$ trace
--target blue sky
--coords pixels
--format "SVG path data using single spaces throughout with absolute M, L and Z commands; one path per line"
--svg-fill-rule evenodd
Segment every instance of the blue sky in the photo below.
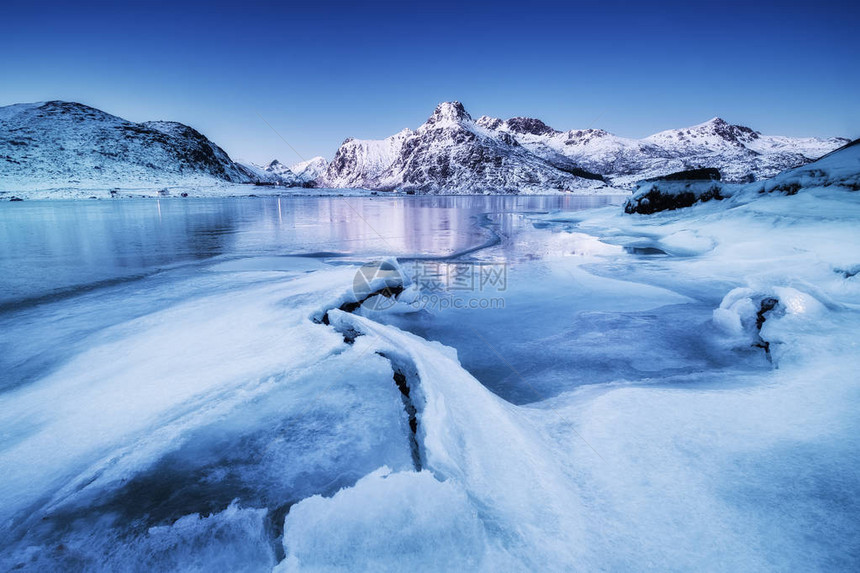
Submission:
M 272 125 L 305 159 L 318 154 L 330 158 L 345 137 L 380 138 L 423 122 L 439 101 L 459 99 L 474 117 L 484 114 L 505 118 L 520 115 L 539 117 L 557 129 L 601 127 L 623 136 L 641 137 L 660 130 L 699 123 L 716 115 L 774 134 L 860 137 L 860 47 L 855 34 L 860 8 L 856 2 L 627 2 L 474 2 L 462 7 L 454 2 L 198 2 L 55 2 L 4 0 L 0 41 L 0 105 L 54 99 L 79 101 L 132 120 L 168 119 L 194 125 L 238 159 L 262 162 L 276 157 L 289 164 L 300 159 L 265 122 Z

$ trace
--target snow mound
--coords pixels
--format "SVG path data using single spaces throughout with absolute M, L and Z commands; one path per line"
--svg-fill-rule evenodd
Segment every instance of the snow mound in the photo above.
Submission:
M 624 212 L 630 214 L 652 214 L 657 212 L 675 210 L 714 200 L 722 200 L 731 195 L 726 186 L 717 181 L 655 181 L 640 184 L 633 195 L 627 199 L 624 205 Z
M 713 322 L 725 336 L 724 342 L 736 348 L 755 346 L 763 348 L 770 355 L 774 344 L 783 344 L 795 338 L 792 331 L 818 321 L 826 310 L 825 306 L 814 297 L 794 288 L 776 286 L 763 291 L 745 287 L 735 288 L 725 296 L 719 307 L 713 311 Z
M 576 510 L 579 504 L 573 495 L 574 487 L 558 465 L 539 431 L 516 407 L 494 395 L 460 365 L 453 349 L 353 314 L 332 310 L 329 314 L 333 328 L 361 333 L 354 345 L 365 345 L 388 358 L 399 371 L 406 373 L 410 399 L 416 413 L 415 435 L 421 465 L 437 479 L 462 488 L 485 523 L 492 523 L 492 543 L 514 560 L 514 568 L 525 569 L 543 568 L 548 563 L 574 563 L 579 549 L 574 541 L 584 526 Z M 459 503 L 467 524 L 471 512 Z M 482 541 L 472 554 L 479 555 L 484 551 Z M 472 542 L 480 542 L 481 536 L 470 533 Z
M 856 140 L 810 164 L 790 170 L 760 184 L 751 186 L 750 189 L 759 193 L 778 193 L 788 195 L 792 195 L 803 189 L 826 187 L 833 187 L 842 188 L 852 191 L 860 191 L 860 140 Z
M 330 498 L 315 496 L 303 500 L 292 508 L 284 523 L 284 547 L 287 558 L 274 570 L 279 573 L 307 571 L 445 571 L 481 569 L 488 542 L 484 527 L 464 490 L 452 481 L 438 481 L 429 471 L 392 473 L 389 468 L 383 467 L 358 481 L 352 488 L 342 490 Z

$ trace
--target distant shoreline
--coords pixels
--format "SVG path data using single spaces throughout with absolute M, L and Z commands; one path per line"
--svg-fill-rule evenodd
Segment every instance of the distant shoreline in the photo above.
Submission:
M 0 191 L 0 202 L 11 202 L 15 198 L 26 201 L 79 200 L 177 199 L 214 198 L 264 198 L 277 197 L 281 198 L 302 197 L 372 197 L 389 198 L 393 197 L 488 196 L 558 196 L 562 195 L 579 196 L 627 196 L 631 194 L 631 190 L 608 187 L 603 189 L 586 189 L 575 191 L 564 191 L 547 189 L 534 192 L 510 193 L 419 193 L 409 194 L 405 192 L 378 191 L 363 189 L 337 189 L 266 186 L 250 186 L 246 184 L 225 184 L 221 185 L 190 187 L 182 186 L 171 187 L 121 188 L 60 188 L 14 191 L 8 190 Z M 160 193 L 166 189 L 167 194 Z

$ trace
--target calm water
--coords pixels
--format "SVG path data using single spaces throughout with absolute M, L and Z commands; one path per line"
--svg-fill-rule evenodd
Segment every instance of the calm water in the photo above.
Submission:
M 411 256 L 448 256 L 492 241 L 494 234 L 481 226 L 484 214 L 496 214 L 502 233 L 516 213 L 561 209 L 572 210 L 605 205 L 614 200 L 606 197 L 555 196 L 547 197 L 501 196 L 471 196 L 463 197 L 324 197 L 139 200 L 105 201 L 37 201 L 0 204 L 0 309 L 8 310 L 144 277 L 156 272 L 214 258 L 283 255 L 339 256 L 361 259 L 382 255 Z

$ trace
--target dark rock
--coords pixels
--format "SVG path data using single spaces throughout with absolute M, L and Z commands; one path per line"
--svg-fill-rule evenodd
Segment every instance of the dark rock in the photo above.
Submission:
M 628 214 L 651 214 L 663 211 L 674 210 L 713 200 L 721 200 L 726 198 L 719 183 L 715 182 L 703 185 L 702 181 L 697 185 L 689 183 L 679 190 L 678 185 L 684 184 L 672 182 L 665 190 L 661 188 L 659 183 L 649 184 L 645 189 L 638 191 L 624 203 L 624 212 Z
M 846 269 L 834 269 L 834 272 L 840 274 L 847 279 L 852 278 L 860 274 L 860 264 L 853 267 Z
M 714 168 L 699 168 L 697 169 L 687 170 L 673 173 L 663 176 L 644 180 L 644 182 L 673 181 L 721 181 L 721 175 L 718 169 Z
M 505 122 L 509 130 L 515 133 L 537 135 L 549 135 L 559 133 L 539 119 L 523 117 L 514 117 Z
M 760 334 L 762 327 L 767 319 L 767 315 L 776 309 L 779 304 L 779 299 L 772 297 L 766 297 L 760 301 L 758 310 L 756 316 L 757 341 L 752 346 L 764 349 L 769 362 L 771 359 L 770 346 L 770 342 L 762 338 Z

